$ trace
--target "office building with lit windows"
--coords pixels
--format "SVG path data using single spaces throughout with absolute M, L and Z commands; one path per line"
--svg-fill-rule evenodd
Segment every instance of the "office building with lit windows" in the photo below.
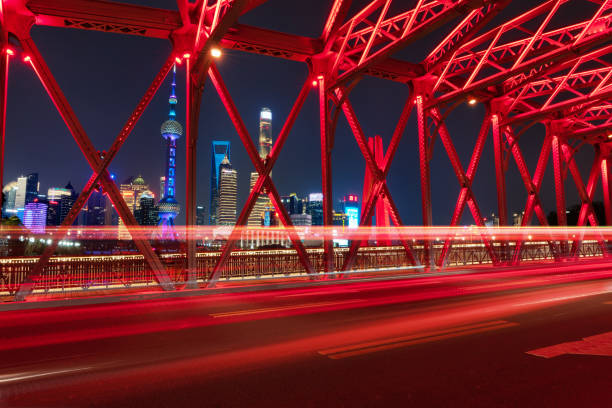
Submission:
M 221 164 L 225 157 L 231 162 L 230 147 L 230 141 L 212 141 L 211 148 L 211 178 L 210 195 L 209 218 L 210 225 L 217 225 L 217 211 L 219 203 L 219 191 L 220 169 Z
M 216 218 L 217 225 L 233 225 L 236 223 L 237 209 L 237 171 L 232 167 L 228 157 L 226 156 L 221 163 L 219 167 L 219 187 L 218 194 L 219 194 Z

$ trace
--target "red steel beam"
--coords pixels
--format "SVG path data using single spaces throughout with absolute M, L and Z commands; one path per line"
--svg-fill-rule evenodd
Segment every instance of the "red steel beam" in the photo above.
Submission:
M 341 107 L 361 152 L 366 162 L 368 175 L 372 177 L 373 184 L 369 191 L 369 195 L 363 197 L 364 203 L 360 225 L 362 226 L 369 225 L 375 206 L 382 205 L 384 209 L 389 211 L 395 226 L 401 226 L 401 218 L 388 190 L 386 183 L 386 176 L 389 170 L 391 160 L 394 155 L 413 105 L 409 100 L 404 107 L 387 153 L 382 158 L 382 145 L 380 152 L 381 167 L 378 162 L 367 142 L 361 126 L 349 101 L 342 89 L 336 88 L 334 102 Z M 346 271 L 352 267 L 357 252 L 362 242 L 361 240 L 354 240 L 344 261 L 342 270 Z M 402 238 L 402 244 L 406 250 L 407 259 L 414 264 L 415 260 L 411 245 Z M 380 226 L 378 217 L 376 226 Z M 382 195 L 383 200 L 379 201 Z
M 608 154 L 602 159 L 601 164 L 601 175 L 603 192 L 604 206 L 606 225 L 608 226 L 612 226 L 612 192 L 610 174 L 609 175 L 611 160 L 609 151 Z
M 425 111 L 423 95 L 416 95 L 416 102 L 419 156 L 420 169 L 421 201 L 423 226 L 426 227 L 432 226 L 431 190 L 430 171 L 430 149 L 429 132 L 427 126 L 427 117 Z M 429 269 L 432 265 L 431 248 L 429 241 L 423 241 L 424 255 L 424 266 Z
M 443 1 L 427 1 L 419 0 L 414 8 L 393 16 L 387 16 L 386 12 L 390 9 L 391 0 L 383 1 L 374 1 L 359 12 L 339 29 L 337 44 L 344 44 L 334 57 L 336 61 L 334 66 L 343 71 L 330 88 L 335 88 L 348 82 L 365 71 L 372 65 L 383 60 L 396 51 L 449 22 L 458 16 L 464 15 L 473 9 L 478 7 L 474 2 L 467 0 L 457 0 L 453 2 Z M 369 18 L 378 16 L 375 24 L 369 24 Z M 367 20 L 369 25 L 361 30 L 357 28 Z M 497 2 L 497 0 L 485 0 L 484 3 L 489 4 Z
M 565 161 L 571 174 L 577 188 L 582 204 L 579 214 L 577 226 L 585 226 L 587 218 L 592 226 L 598 226 L 598 220 L 592 202 L 600 170 L 602 158 L 601 153 L 597 150 L 589 175 L 586 188 L 583 182 L 580 172 L 575 162 L 571 148 L 564 140 L 561 146 Z M 572 244 L 571 255 L 576 257 L 582 239 L 575 239 Z M 602 249 L 603 255 L 607 254 L 606 244 L 600 238 L 599 243 Z
M 158 38 L 168 38 L 173 31 L 183 26 L 179 13 L 174 11 L 109 1 L 93 0 L 84 1 L 80 0 L 28 0 L 25 5 L 36 17 L 36 25 L 76 28 L 81 29 L 96 30 Z
M 324 76 L 320 75 L 317 79 L 318 83 L 319 101 L 320 142 L 321 156 L 322 191 L 323 195 L 323 226 L 331 226 L 333 223 L 333 214 L 332 193 L 331 156 L 333 145 L 329 115 L 329 97 L 325 82 Z M 333 242 L 325 233 L 323 240 L 324 258 L 323 263 L 325 272 L 329 273 L 333 272 L 335 268 Z
M 494 154 L 497 189 L 498 206 L 498 210 L 500 222 L 500 226 L 505 226 L 508 224 L 507 211 L 506 186 L 505 179 L 504 144 L 503 136 L 504 130 L 501 128 L 500 123 L 499 113 L 493 112 L 491 116 L 491 125 L 493 134 Z
M 31 38 L 23 36 L 20 41 L 30 63 L 80 148 L 93 171 L 101 167 L 102 161 L 60 88 L 39 51 Z M 137 225 L 135 218 L 127 206 L 116 185 L 111 179 L 108 171 L 104 171 L 100 183 L 109 196 L 120 216 L 130 232 L 132 226 Z M 148 241 L 135 238 L 134 243 L 141 252 L 163 289 L 168 290 L 174 289 L 174 285 L 171 281 L 159 259 Z M 23 300 L 33 290 L 35 277 L 29 273 L 24 282 L 20 287 L 16 295 L 16 300 Z
M 565 194 L 565 172 L 563 167 L 564 161 L 561 146 L 560 136 L 553 134 L 552 137 L 552 147 L 553 163 L 555 187 L 555 191 L 557 215 L 557 224 L 562 227 L 566 227 L 567 225 L 566 203 Z M 567 242 L 561 241 L 560 251 L 563 256 L 567 254 Z
M 541 34 L 540 47 L 530 48 L 534 36 L 495 47 L 502 34 L 511 29 L 523 29 L 515 22 L 511 21 L 465 44 L 455 58 L 451 59 L 438 80 L 435 89 L 441 92 L 443 83 L 449 90 L 430 101 L 435 104 L 446 104 L 466 97 L 472 93 L 500 84 L 515 77 L 539 77 L 540 71 L 568 61 L 609 41 L 612 37 L 612 28 L 608 15 L 597 18 L 597 24 L 604 24 L 604 28 L 584 37 L 579 36 L 589 25 L 592 19 L 576 25 Z M 479 72 L 485 72 L 484 68 L 495 69 L 496 73 L 486 75 L 480 79 L 476 78 Z M 485 51 L 473 52 L 473 47 L 489 43 Z M 534 13 L 536 16 L 548 10 L 539 5 L 539 13 Z M 546 3 L 551 6 L 555 3 L 551 1 Z M 512 64 L 508 67 L 501 63 Z M 543 46 L 548 42 L 551 46 Z M 530 17 L 522 19 L 528 21 Z M 467 78 L 463 74 L 470 74 Z M 530 54 L 529 58 L 524 56 Z
M 542 146 L 535 171 L 532 180 L 529 175 L 521 154 L 517 153 L 519 160 L 517 163 L 522 163 L 519 167 L 523 180 L 527 189 L 528 196 L 521 224 L 522 227 L 529 225 L 534 212 L 543 226 L 547 226 L 549 223 L 542 223 L 542 214 L 544 214 L 539 197 L 539 193 L 546 168 L 549 159 L 551 148 L 551 143 L 554 138 L 547 134 Z M 518 240 L 515 245 L 515 249 L 513 259 L 514 264 L 520 263 L 523 240 Z M 514 144 L 518 151 L 518 143 L 512 138 Z
M 266 162 L 259 157 L 255 146 L 220 75 L 216 67 L 212 65 L 209 72 L 210 79 L 227 111 L 234 126 L 258 174 L 258 178 L 252 190 L 226 243 L 209 279 L 209 287 L 214 287 L 219 278 L 221 272 L 227 261 L 236 242 L 239 238 L 241 232 L 239 228 L 245 225 L 258 197 L 265 186 L 271 199 L 275 204 L 278 195 L 269 175 L 279 155 L 291 129 L 300 111 L 311 88 L 311 80 L 309 79 L 305 82 L 281 131 Z M 310 275 L 315 273 L 301 241 L 295 232 L 289 217 L 282 213 L 282 208 L 277 209 L 280 218 L 289 234 L 294 246 L 305 269 Z
M 471 186 L 475 170 L 473 166 L 469 178 L 465 173 L 447 128 L 438 109 L 433 107 L 430 111 L 431 116 L 437 124 L 438 133 L 449 158 L 452 166 L 461 188 L 458 205 L 451 221 L 451 226 L 456 226 L 460 219 L 461 213 L 467 201 L 476 225 L 480 227 L 484 226 L 484 222 L 473 192 Z M 485 139 L 488 131 L 488 125 L 483 125 L 484 133 L 482 128 L 477 141 L 474 154 L 471 161 L 477 164 L 480 158 Z M 483 235 L 482 240 L 493 264 L 497 264 L 498 260 L 489 238 Z M 450 249 L 451 238 L 446 240 L 437 265 L 443 268 L 447 253 Z M 485 121 L 488 122 L 488 115 Z
M 143 96 L 110 147 L 104 156 L 99 166 L 90 178 L 69 211 L 62 223 L 62 227 L 68 228 L 74 223 L 91 194 L 97 187 L 101 181 L 101 178 L 106 176 L 108 167 L 133 129 L 169 72 L 175 61 L 175 57 L 171 54 Z M 64 238 L 66 231 L 65 229 L 59 229 L 53 233 L 51 244 L 47 246 L 39 258 L 31 273 L 33 282 L 40 275 L 51 257 L 55 252 L 60 240 Z
M 8 43 L 4 37 L 4 33 L 0 32 L 1 39 L 0 40 L 0 186 L 4 187 L 4 169 L 5 147 L 6 125 L 7 94 L 8 86 L 9 62 L 13 51 L 8 47 Z M 0 190 L 0 218 L 2 217 L 3 199 L 3 195 Z

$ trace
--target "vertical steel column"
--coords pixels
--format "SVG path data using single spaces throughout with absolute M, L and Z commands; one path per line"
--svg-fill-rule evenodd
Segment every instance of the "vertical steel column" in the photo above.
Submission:
M 5 146 L 6 124 L 7 93 L 8 83 L 9 59 L 12 52 L 6 46 L 7 42 L 1 41 L 2 47 L 0 57 L 0 140 L 0 189 L 4 187 L 4 164 Z M 1 189 L 0 191 L 0 218 L 2 218 L 2 208 L 3 206 L 2 195 Z
M 605 221 L 607 226 L 612 226 L 612 199 L 611 195 L 612 191 L 610 183 L 611 182 L 609 173 L 611 160 L 609 151 L 607 152 L 601 162 L 601 174 L 603 191 L 603 195 L 605 214 Z
M 507 205 L 506 192 L 505 173 L 503 152 L 504 142 L 502 134 L 502 130 L 499 123 L 500 119 L 497 113 L 491 114 L 491 121 L 493 133 L 494 150 L 494 154 L 496 174 L 496 179 L 498 203 L 498 209 L 500 222 L 500 226 L 504 226 L 507 225 Z
M 385 201 L 381 200 L 377 200 L 375 215 L 376 219 L 376 227 L 384 227 L 388 229 L 390 225 L 389 211 Z M 384 153 L 382 139 L 380 135 L 376 135 L 374 139 L 374 147 L 373 151 L 374 159 L 378 167 L 381 168 L 383 167 L 384 157 Z M 386 239 L 382 241 L 382 245 L 391 245 L 390 239 Z
M 320 126 L 321 138 L 321 157 L 322 179 L 323 207 L 323 222 L 324 228 L 330 227 L 333 223 L 332 189 L 331 166 L 331 155 L 332 145 L 329 122 L 329 110 L 327 93 L 324 76 L 318 76 L 319 94 Z M 329 238 L 326 232 L 323 239 L 324 259 L 324 271 L 329 273 L 334 271 L 334 258 L 333 241 Z
M 567 227 L 566 203 L 565 196 L 565 188 L 564 184 L 565 178 L 563 172 L 563 159 L 560 139 L 558 135 L 554 134 L 552 137 L 552 150 L 554 174 L 555 189 L 557 216 L 557 226 Z M 561 240 L 560 245 L 560 251 L 562 257 L 566 255 L 568 250 L 568 242 L 565 240 Z
M 419 139 L 420 176 L 421 186 L 421 194 L 422 212 L 423 226 L 428 227 L 432 225 L 431 191 L 430 174 L 429 139 L 428 130 L 426 126 L 427 117 L 424 108 L 423 95 L 416 95 L 417 120 Z M 430 243 L 426 240 L 423 244 L 424 246 L 424 263 L 425 268 L 430 268 L 432 264 Z
M 191 289 L 198 288 L 196 269 L 196 240 L 194 232 L 196 216 L 195 212 L 196 208 L 197 182 L 197 161 L 196 154 L 197 150 L 199 107 L 199 102 L 201 95 L 199 88 L 195 86 L 191 69 L 191 62 L 189 57 L 185 58 L 186 68 L 185 76 L 186 80 L 185 88 L 186 94 L 186 113 L 185 118 L 186 126 L 186 203 L 185 207 L 186 221 L 186 232 L 185 236 L 186 242 L 186 288 Z

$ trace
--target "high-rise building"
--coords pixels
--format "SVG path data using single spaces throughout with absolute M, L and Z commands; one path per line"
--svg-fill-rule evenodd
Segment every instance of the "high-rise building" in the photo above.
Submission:
M 34 202 L 38 197 L 39 186 L 38 173 L 31 173 L 26 176 L 25 203 L 26 204 Z
M 120 192 L 126 204 L 132 213 L 135 214 L 140 208 L 140 199 L 142 195 L 150 196 L 154 196 L 150 189 L 141 175 L 135 177 L 130 177 L 120 184 Z M 119 217 L 118 222 L 118 231 L 120 239 L 130 239 L 131 237 L 123 221 Z
M 135 217 L 139 225 L 153 226 L 158 224 L 158 208 L 155 204 L 155 200 L 152 194 L 144 193 L 140 195 L 139 202 L 139 209 L 135 211 Z
M 204 205 L 197 205 L 196 208 L 196 225 L 206 225 L 206 214 Z
M 270 154 L 273 140 L 271 127 L 272 123 L 272 111 L 268 108 L 263 108 L 260 112 L 259 133 L 259 155 L 261 159 L 265 159 Z M 257 197 L 256 202 L 252 209 L 247 222 L 248 226 L 258 226 L 265 225 L 265 221 L 264 221 L 266 209 L 271 206 L 269 198 L 266 195 L 262 194 Z M 252 172 L 250 176 L 250 191 L 252 191 L 256 183 L 259 176 L 258 172 Z
M 221 163 L 219 169 L 219 196 L 216 221 L 217 221 L 217 225 L 234 225 L 236 222 L 237 209 L 236 211 L 237 197 L 237 171 L 233 169 L 227 155 Z
M 210 195 L 209 218 L 210 225 L 217 225 L 217 210 L 219 203 L 219 189 L 220 167 L 222 161 L 223 161 L 226 156 L 230 162 L 231 161 L 230 148 L 230 141 L 217 141 L 213 140 L 211 146 L 211 186 Z
M 259 226 L 263 225 L 263 220 L 265 213 L 266 207 L 268 207 L 269 199 L 264 195 L 259 195 L 256 199 L 255 203 L 248 218 L 247 223 L 248 226 Z M 249 192 L 253 190 L 259 176 L 257 172 L 251 172 L 250 177 L 250 188 Z
M 26 204 L 24 209 L 23 222 L 24 226 L 32 232 L 35 233 L 44 233 L 45 229 L 47 214 L 47 204 L 38 201 L 38 199 L 34 199 L 34 201 Z
M 26 194 L 27 178 L 26 176 L 22 176 L 17 178 L 17 187 L 15 199 L 14 208 L 19 211 L 20 209 L 23 211 L 25 204 Z
M 323 193 L 310 193 L 308 199 L 306 206 L 306 213 L 310 214 L 312 218 L 312 226 L 319 226 L 323 225 Z
M 271 127 L 272 123 L 272 113 L 269 108 L 263 107 L 260 112 L 259 137 L 259 153 L 261 158 L 265 158 L 270 154 L 272 147 L 273 140 L 272 137 L 272 131 Z
M 59 202 L 59 221 L 58 225 L 61 224 L 68 215 L 77 197 L 76 193 L 70 181 L 67 184 L 64 189 L 69 193 L 62 195 Z
M 4 195 L 3 210 L 4 211 L 12 212 L 15 208 L 16 193 L 18 189 L 18 184 L 16 180 L 5 185 L 2 191 Z
M 60 200 L 62 196 L 71 195 L 72 193 L 69 189 L 58 187 L 50 187 L 47 192 L 47 199 L 50 200 Z
M 342 212 L 347 215 L 348 220 L 348 224 L 349 228 L 355 228 L 359 227 L 360 215 L 359 196 L 352 194 L 343 197 L 342 203 Z
M 104 193 L 100 191 L 93 191 L 90 196 L 87 202 L 87 209 L 84 225 L 95 226 L 106 225 L 106 219 L 107 203 L 108 199 Z
M 281 201 L 287 211 L 289 215 L 297 214 L 301 214 L 305 212 L 304 200 L 298 197 L 295 193 L 291 193 L 290 195 L 281 197 Z
M 166 153 L 166 169 L 164 185 L 164 194 L 158 204 L 159 216 L 159 222 L 162 227 L 162 237 L 169 238 L 173 238 L 171 231 L 174 225 L 175 219 L 180 211 L 180 206 L 175 198 L 176 156 L 176 140 L 182 136 L 183 130 L 182 126 L 176 119 L 176 107 L 177 103 L 176 90 L 176 64 L 173 68 L 173 73 L 169 103 L 169 112 L 168 119 L 161 125 L 161 135 L 166 141 L 167 148 Z

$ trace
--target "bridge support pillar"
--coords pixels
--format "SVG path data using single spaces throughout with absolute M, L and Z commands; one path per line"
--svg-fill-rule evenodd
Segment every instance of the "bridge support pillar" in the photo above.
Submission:
M 197 163 L 196 155 L 197 147 L 199 116 L 202 93 L 202 87 L 196 86 L 195 79 L 191 70 L 191 63 L 190 58 L 186 58 L 186 114 L 185 118 L 186 122 L 186 200 L 185 208 L 186 220 L 185 228 L 186 252 L 186 289 L 194 289 L 198 288 L 197 280 L 196 249 L 196 235 L 194 230 L 196 223 Z
M 563 227 L 567 226 L 566 204 L 565 195 L 565 188 L 564 184 L 565 180 L 565 174 L 563 166 L 563 160 L 560 137 L 555 134 L 552 137 L 552 150 L 554 174 L 555 189 L 557 216 L 557 224 Z M 566 255 L 568 250 L 567 241 L 561 241 L 560 251 L 562 256 Z
M 320 127 L 321 159 L 323 206 L 323 224 L 326 229 L 333 225 L 332 181 L 331 154 L 333 147 L 333 136 L 331 129 L 329 118 L 329 96 L 326 88 L 325 77 L 320 74 L 317 79 L 318 83 L 319 97 L 319 113 Z M 323 238 L 324 261 L 323 259 L 324 270 L 327 274 L 333 272 L 335 268 L 334 257 L 333 240 L 329 238 L 327 229 Z
M 0 188 L 4 188 L 4 161 L 5 145 L 6 123 L 7 95 L 9 64 L 9 59 L 13 52 L 12 50 L 8 48 L 8 42 L 6 39 L 6 32 L 0 33 L 2 37 L 0 44 L 0 124 Z M 1 191 L 0 193 L 0 218 L 2 218 L 2 208 L 3 204 Z
M 601 173 L 603 193 L 604 206 L 605 214 L 605 221 L 607 226 L 612 226 L 612 189 L 609 171 L 612 163 L 612 155 L 608 148 L 602 148 L 602 152 L 605 152 L 601 164 Z
M 431 192 L 430 167 L 431 153 L 431 148 L 430 137 L 427 125 L 427 118 L 424 106 L 424 99 L 423 95 L 416 95 L 416 104 L 418 135 L 421 193 L 422 217 L 424 227 L 430 227 L 432 223 Z M 430 268 L 433 264 L 431 245 L 426 239 L 423 243 L 423 263 L 426 268 Z

